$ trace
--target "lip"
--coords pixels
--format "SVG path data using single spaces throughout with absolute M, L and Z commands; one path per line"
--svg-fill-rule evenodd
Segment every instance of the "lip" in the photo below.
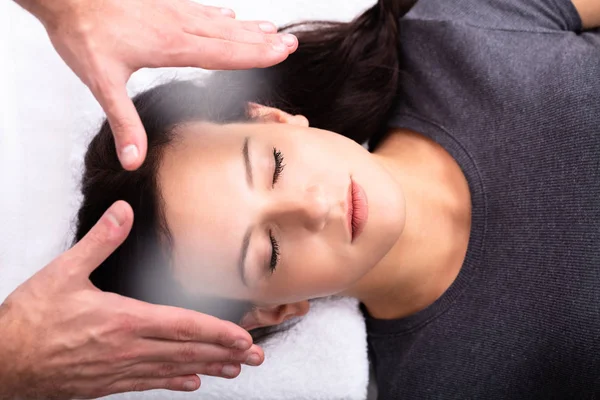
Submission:
M 366 193 L 362 187 L 351 178 L 351 179 L 348 191 L 347 210 L 347 216 L 348 226 L 351 238 L 351 242 L 354 242 L 360 235 L 364 229 L 368 219 L 368 202 Z

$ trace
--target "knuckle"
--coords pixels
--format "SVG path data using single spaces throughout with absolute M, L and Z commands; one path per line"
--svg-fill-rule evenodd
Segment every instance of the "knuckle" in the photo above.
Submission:
M 191 323 L 186 321 L 182 321 L 177 325 L 176 330 L 176 339 L 180 341 L 184 341 L 191 340 L 200 333 L 196 327 Z
M 216 343 L 226 347 L 233 345 L 233 340 L 231 336 L 228 332 L 224 330 L 221 330 L 217 332 L 216 339 Z
M 228 355 L 227 360 L 230 361 L 239 361 L 240 357 L 240 352 L 235 350 L 236 349 L 230 349 L 232 350 L 228 350 Z
M 218 34 L 220 38 L 225 40 L 234 41 L 238 40 L 240 35 L 234 30 L 230 28 L 221 28 Z
M 136 318 L 130 315 L 121 315 L 118 319 L 117 326 L 119 331 L 129 334 L 133 333 L 137 330 L 138 326 L 138 323 Z
M 99 246 L 104 246 L 105 244 L 110 242 L 109 228 L 106 219 L 102 218 L 96 227 L 97 228 L 91 230 L 86 237 L 88 242 L 92 248 L 96 248 Z
M 122 117 L 117 119 L 113 118 L 110 122 L 111 127 L 114 137 L 115 135 L 115 140 L 119 140 L 124 141 L 127 137 L 129 132 L 134 128 L 135 124 L 131 121 Z
M 146 381 L 142 380 L 136 380 L 132 382 L 131 387 L 131 391 L 139 392 L 148 390 L 152 387 Z
M 161 365 L 160 365 L 158 369 L 156 371 L 156 376 L 161 378 L 174 376 L 175 370 L 175 364 L 169 363 L 165 363 Z
M 167 380 L 161 385 L 163 389 L 174 391 L 172 390 L 178 390 L 179 388 L 175 380 Z
M 174 35 L 170 34 L 165 34 L 163 37 L 164 44 L 164 48 L 169 49 L 176 49 L 180 47 L 180 38 Z
M 224 364 L 220 363 L 213 363 L 209 365 L 208 364 L 206 373 L 207 375 L 216 376 L 221 376 L 222 374 L 222 370 L 224 366 Z
M 195 347 L 191 344 L 184 344 L 179 352 L 179 356 L 182 362 L 187 363 L 195 362 L 198 355 Z
M 117 362 L 122 361 L 126 361 L 124 362 L 135 360 L 139 358 L 140 354 L 137 350 L 128 350 L 117 354 L 114 361 Z
M 267 44 L 277 44 L 282 43 L 281 39 L 278 35 L 270 34 L 259 34 L 260 43 Z

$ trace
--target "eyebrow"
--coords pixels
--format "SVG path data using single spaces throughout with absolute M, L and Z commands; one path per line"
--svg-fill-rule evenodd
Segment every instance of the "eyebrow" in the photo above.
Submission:
M 240 255 L 239 259 L 238 268 L 241 280 L 244 286 L 248 286 L 246 278 L 246 273 L 245 264 L 246 260 L 251 236 L 252 232 L 252 225 L 246 231 L 243 238 L 242 242 Z M 250 161 L 249 152 L 249 137 L 245 137 L 242 149 L 243 156 L 246 173 L 246 179 L 249 187 L 253 189 L 253 181 L 252 166 Z
M 246 175 L 247 182 L 250 188 L 253 188 L 253 179 L 252 166 L 250 162 L 249 151 L 249 137 L 245 137 L 244 143 L 243 145 L 242 152 L 244 160 Z

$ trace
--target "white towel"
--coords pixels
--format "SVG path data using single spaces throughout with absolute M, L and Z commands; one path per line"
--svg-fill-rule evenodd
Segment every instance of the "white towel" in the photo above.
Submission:
M 0 7 L 0 142 L 0 301 L 25 280 L 66 248 L 71 239 L 73 217 L 79 201 L 77 186 L 85 145 L 99 126 L 103 112 L 88 91 L 56 55 L 41 25 L 12 2 L 1 1 Z M 316 301 L 310 313 L 288 332 L 275 336 L 265 344 L 266 362 L 260 368 L 244 368 L 240 377 L 232 381 L 203 377 L 203 387 L 195 393 L 181 394 L 160 391 L 121 395 L 113 398 L 167 399 L 174 398 L 203 399 L 303 399 L 352 400 L 365 398 L 368 378 L 368 366 L 364 322 L 353 299 L 332 298 Z M 371 4 L 375 0 L 333 0 L 325 2 L 254 0 L 218 0 L 203 3 L 233 7 L 240 19 L 267 19 L 279 24 L 305 19 L 349 19 Z M 142 70 L 133 76 L 128 88 L 132 94 L 174 75 L 174 70 Z M 175 76 L 187 77 L 199 70 L 175 70 Z
M 202 384 L 199 391 L 192 393 L 176 393 L 159 390 L 145 393 L 130 393 L 108 397 L 114 400 L 143 400 L 184 399 L 207 400 L 363 400 L 367 397 L 368 369 L 365 326 L 355 299 L 343 298 L 331 298 L 314 301 L 310 312 L 289 330 L 269 338 L 263 345 L 266 357 L 264 364 L 259 367 L 243 367 L 239 378 L 232 380 L 201 376 Z

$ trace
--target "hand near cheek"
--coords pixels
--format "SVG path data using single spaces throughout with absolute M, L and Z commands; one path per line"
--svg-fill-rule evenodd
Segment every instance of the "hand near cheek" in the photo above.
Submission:
M 13 292 L 0 307 L 0 399 L 29 398 L 33 399 L 46 398 L 60 399 L 100 397 L 115 393 L 161 389 L 184 391 L 196 390 L 200 384 L 197 374 L 234 378 L 240 373 L 240 364 L 260 365 L 265 356 L 259 347 L 253 345 L 250 335 L 238 325 L 188 310 L 149 304 L 98 290 L 89 280 L 89 274 L 122 243 L 131 228 L 133 217 L 132 209 L 125 202 L 117 202 L 79 243 L 53 261 Z
M 231 10 L 205 6 L 186 0 L 16 0 L 37 16 L 43 23 L 56 50 L 68 65 L 90 89 L 104 110 L 114 133 L 119 158 L 124 168 L 131 170 L 138 168 L 144 160 L 147 149 L 147 141 L 144 129 L 132 102 L 126 93 L 126 84 L 132 73 L 144 67 L 195 67 L 207 69 L 242 69 L 271 66 L 285 60 L 297 47 L 297 39 L 292 35 L 280 35 L 272 23 L 238 21 Z

